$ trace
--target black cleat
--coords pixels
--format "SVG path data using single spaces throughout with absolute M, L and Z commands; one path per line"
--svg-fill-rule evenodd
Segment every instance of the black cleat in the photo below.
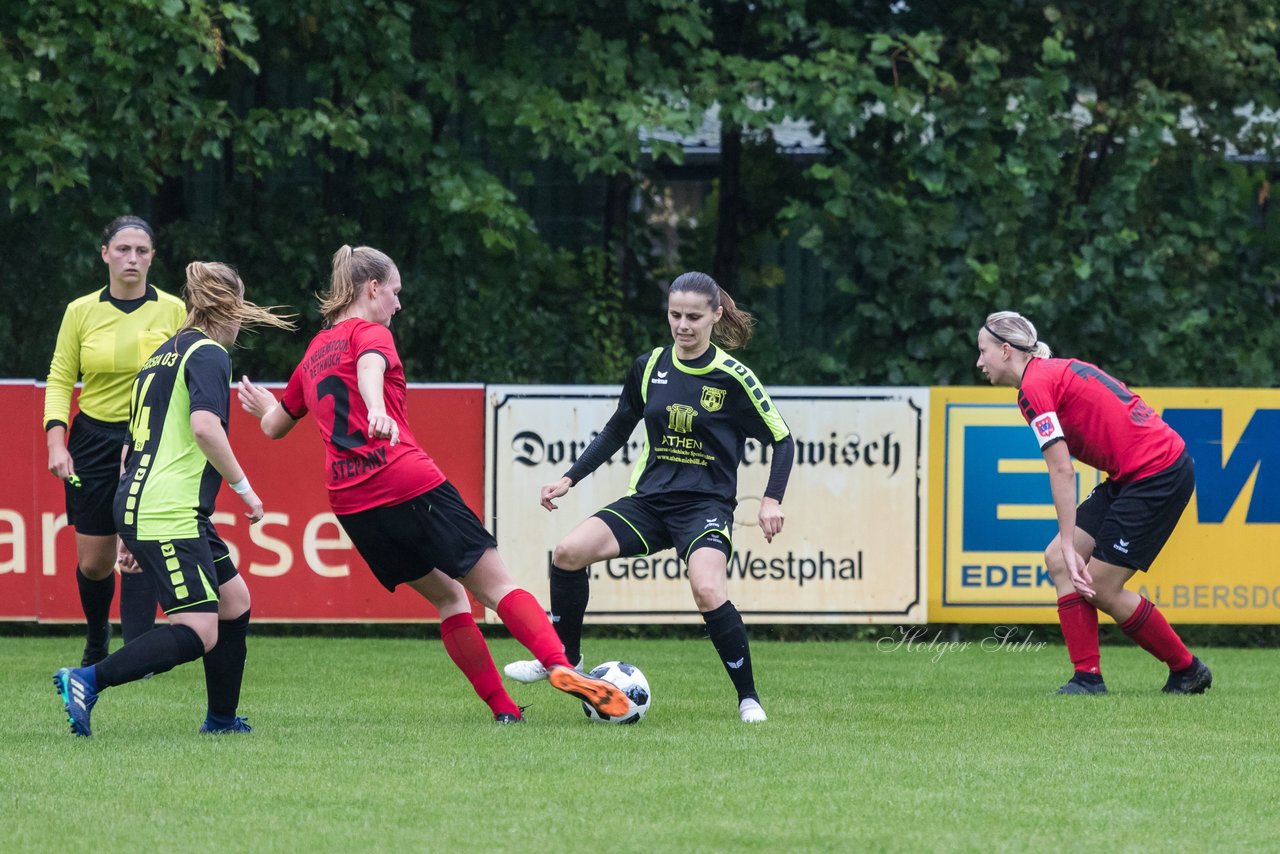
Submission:
M 1193 657 L 1192 664 L 1183 670 L 1171 671 L 1163 690 L 1164 693 L 1177 694 L 1203 694 L 1212 684 L 1212 675 L 1210 669 L 1197 657 Z
M 1055 693 L 1063 695 L 1104 695 L 1108 693 L 1104 682 L 1099 675 L 1091 674 L 1076 673 L 1070 680 L 1058 689 Z
M 504 712 L 495 713 L 494 718 L 495 724 L 506 725 L 524 723 L 524 713 L 528 706 L 519 706 L 516 713 Z

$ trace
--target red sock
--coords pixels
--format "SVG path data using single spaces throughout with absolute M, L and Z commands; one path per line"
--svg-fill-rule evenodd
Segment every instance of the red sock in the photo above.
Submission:
M 516 640 L 529 649 L 543 666 L 549 669 L 554 666 L 571 666 L 564 652 L 563 645 L 541 606 L 530 593 L 522 589 L 516 589 L 505 596 L 497 605 L 497 614 Z
M 1058 599 L 1059 618 L 1068 652 L 1076 672 L 1100 674 L 1100 656 L 1097 608 L 1078 593 L 1071 593 Z
M 1193 656 L 1156 606 L 1143 596 L 1140 604 L 1133 614 L 1120 627 L 1130 638 L 1155 657 L 1168 665 L 1171 670 L 1182 670 L 1191 665 Z
M 503 687 L 499 675 L 484 637 L 471 614 L 464 613 L 449 617 L 441 623 L 441 639 L 450 657 L 471 683 L 478 696 L 487 704 L 494 714 L 505 713 L 519 714 L 519 708 Z

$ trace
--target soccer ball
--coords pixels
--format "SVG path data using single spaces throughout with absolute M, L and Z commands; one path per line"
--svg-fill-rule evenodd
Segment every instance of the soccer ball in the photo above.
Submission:
M 633 724 L 640 721 L 648 711 L 651 700 L 650 689 L 646 678 L 642 672 L 632 664 L 620 661 L 607 661 L 589 671 L 590 677 L 610 682 L 622 690 L 630 700 L 630 708 L 623 717 L 613 717 L 602 715 L 586 702 L 582 704 L 586 715 L 592 722 L 615 724 Z

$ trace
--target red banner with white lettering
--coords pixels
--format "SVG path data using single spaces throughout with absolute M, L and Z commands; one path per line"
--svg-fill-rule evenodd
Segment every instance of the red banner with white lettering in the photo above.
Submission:
M 324 453 L 318 433 L 308 417 L 282 440 L 271 442 L 240 408 L 233 391 L 230 433 L 233 448 L 263 501 L 267 515 L 252 527 L 243 516 L 243 504 L 224 485 L 213 519 L 251 593 L 255 620 L 282 622 L 406 622 L 438 620 L 438 613 L 421 596 L 403 586 L 389 594 L 374 578 L 330 512 L 324 482 Z M 7 453 L 0 456 L 0 619 L 74 623 L 83 619 L 74 575 L 76 564 L 74 531 L 66 526 L 63 484 L 47 472 L 47 455 L 40 420 L 43 409 L 43 386 L 25 381 L 0 383 L 0 407 L 12 429 Z M 415 435 L 478 516 L 484 509 L 483 453 L 485 408 L 483 386 L 410 386 L 407 411 Z M 483 620 L 483 607 L 476 603 L 472 611 Z

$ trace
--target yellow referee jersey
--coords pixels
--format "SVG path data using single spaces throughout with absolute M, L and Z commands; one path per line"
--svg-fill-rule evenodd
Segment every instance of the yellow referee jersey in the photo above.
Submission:
M 159 345 L 175 334 L 186 318 L 186 307 L 180 299 L 148 285 L 145 296 L 136 300 L 111 299 L 109 287 L 74 300 L 67 307 L 59 330 L 47 380 L 44 414 L 45 427 L 57 422 L 68 423 L 72 392 L 78 377 L 84 377 L 78 408 L 90 417 L 107 422 L 126 422 L 129 415 L 129 397 L 133 381 L 143 363 Z

